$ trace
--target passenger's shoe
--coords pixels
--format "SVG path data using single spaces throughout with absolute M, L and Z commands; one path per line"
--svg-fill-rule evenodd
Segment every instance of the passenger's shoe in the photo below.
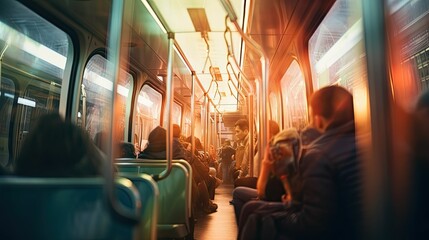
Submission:
M 221 179 L 217 178 L 215 178 L 216 180 L 215 188 L 219 187 L 223 182 Z
M 218 205 L 216 203 L 210 202 L 209 206 L 203 209 L 203 210 L 206 214 L 210 214 L 216 212 L 218 207 Z

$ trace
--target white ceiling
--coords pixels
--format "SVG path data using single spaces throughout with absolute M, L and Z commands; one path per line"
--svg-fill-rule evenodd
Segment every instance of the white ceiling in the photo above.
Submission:
M 228 77 L 226 69 L 228 52 L 226 43 L 224 38 L 225 24 L 225 18 L 227 14 L 220 1 L 216 0 L 148 0 L 150 4 L 162 18 L 166 28 L 175 34 L 176 41 L 179 45 L 192 67 L 195 71 L 199 80 L 207 91 L 212 81 L 212 77 L 209 70 L 210 65 L 210 61 L 206 61 L 208 56 L 213 67 L 219 67 L 223 81 L 218 81 L 219 91 L 225 94 L 221 99 L 219 109 L 224 109 L 230 107 L 232 111 L 236 111 L 236 105 L 237 101 L 231 94 L 227 83 Z M 200 32 L 196 32 L 195 28 L 188 13 L 188 8 L 204 8 L 211 31 L 206 34 L 208 35 L 209 53 L 207 55 L 207 45 Z M 233 25 L 228 20 L 228 25 L 232 31 L 233 45 L 233 53 L 238 58 L 240 57 L 241 43 L 241 38 Z M 232 0 L 231 3 L 238 18 L 237 21 L 241 26 L 243 22 L 243 14 L 245 7 L 244 0 Z M 219 99 L 217 94 L 215 98 L 216 85 L 214 83 L 210 89 L 209 96 L 217 103 Z M 229 33 L 227 36 L 229 41 Z

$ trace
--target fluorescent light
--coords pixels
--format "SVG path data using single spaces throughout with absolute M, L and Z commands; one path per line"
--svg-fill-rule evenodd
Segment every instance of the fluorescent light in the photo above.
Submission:
M 159 26 L 164 33 L 167 34 L 167 31 L 161 22 L 156 14 L 153 10 L 149 3 L 148 4 L 147 0 L 141 0 L 144 5 L 149 12 L 152 16 L 153 18 Z
M 7 97 L 13 99 L 14 97 L 14 95 L 8 93 L 4 93 L 5 97 Z
M 319 61 L 315 64 L 315 68 L 317 73 L 321 73 L 327 69 L 341 57 L 347 52 L 355 46 L 358 42 L 362 40 L 363 33 L 362 30 L 363 25 L 362 23 L 362 19 L 360 19 L 355 23 L 354 23 L 350 29 L 348 29 L 346 33 L 331 47 Z
M 49 63 L 63 70 L 65 69 L 66 61 L 66 57 L 37 42 L 36 42 L 29 38 L 25 38 L 23 43 L 22 44 L 21 48 L 28 53 Z
M 18 98 L 18 104 L 21 104 L 27 106 L 34 107 L 36 106 L 36 102 L 32 100 L 19 97 Z
M 106 89 L 106 90 L 111 91 L 113 90 L 113 83 L 108 79 L 99 75 L 98 73 L 88 70 L 85 73 L 85 78 L 89 80 L 91 80 L 91 82 Z M 117 89 L 117 93 L 125 97 L 128 97 L 129 91 L 129 89 L 119 84 L 118 83 Z
M 128 97 L 129 89 L 127 89 L 127 88 L 123 86 L 118 84 L 117 91 L 117 93 L 127 98 Z
M 88 70 L 89 71 L 85 71 L 85 75 L 84 77 L 89 80 L 91 80 L 91 82 L 96 84 L 110 91 L 114 90 L 113 89 L 113 82 L 106 78 L 101 76 L 95 72 Z
M 20 49 L 24 50 L 24 51 L 53 65 L 63 70 L 65 69 L 66 62 L 67 58 L 51 49 L 38 42 L 33 40 L 25 35 L 16 30 L 1 22 L 0 23 L 0 39 L 7 42 L 8 44 L 13 45 Z

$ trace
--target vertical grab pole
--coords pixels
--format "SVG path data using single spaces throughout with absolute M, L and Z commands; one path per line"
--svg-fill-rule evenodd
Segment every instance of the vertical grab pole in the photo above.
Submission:
M 207 131 L 204 135 L 204 151 L 206 152 L 209 139 L 209 135 L 210 121 L 210 101 L 208 98 L 206 104 L 206 112 L 205 125 L 204 129 Z
M 81 119 L 82 117 L 81 126 L 84 128 L 86 125 L 86 109 L 87 93 L 86 95 L 85 85 L 83 84 L 81 85 L 81 89 L 82 95 L 81 93 L 82 99 L 82 114 Z
M 166 92 L 166 96 L 165 109 L 164 116 L 166 116 L 167 127 L 166 128 L 166 141 L 167 145 L 166 148 L 167 166 L 166 170 L 161 173 L 156 179 L 159 180 L 166 178 L 170 173 L 172 166 L 172 157 L 173 159 L 172 152 L 173 154 L 172 148 L 173 143 L 172 120 L 172 107 L 174 95 L 173 90 L 173 58 L 174 48 L 173 50 L 174 42 L 174 33 L 170 32 L 168 34 L 168 58 L 167 73 Z
M 106 143 L 107 144 L 107 155 L 110 162 L 106 166 L 105 176 L 106 178 L 105 191 L 108 197 L 109 206 L 112 208 L 114 214 L 128 222 L 137 223 L 140 221 L 140 210 L 136 211 L 132 211 L 122 206 L 116 199 L 114 177 L 113 169 L 114 159 L 119 149 L 118 149 L 114 140 L 117 139 L 118 134 L 115 125 L 118 114 L 115 114 L 115 110 L 119 112 L 119 108 L 115 108 L 115 104 L 117 96 L 117 84 L 119 77 L 119 72 L 121 60 L 121 47 L 122 29 L 124 6 L 124 0 L 113 0 L 110 19 L 108 35 L 108 62 L 110 65 L 113 86 L 112 93 L 112 103 L 110 111 L 110 118 L 111 130 L 108 135 Z
M 194 71 L 192 71 L 191 93 L 191 149 L 192 153 L 193 153 L 195 149 L 194 144 L 195 146 L 195 136 L 194 138 L 195 130 L 194 132 L 195 126 L 195 90 L 196 72 Z M 194 160 L 193 158 L 194 154 L 191 154 L 191 158 L 192 162 Z

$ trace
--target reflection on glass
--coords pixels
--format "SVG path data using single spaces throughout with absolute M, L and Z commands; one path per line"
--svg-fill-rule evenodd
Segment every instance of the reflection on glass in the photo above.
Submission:
M 429 2 L 425 0 L 406 1 L 402 0 L 388 0 L 388 7 L 390 15 L 388 19 L 392 28 L 390 29 L 392 49 L 396 49 L 392 53 L 392 82 L 395 100 L 400 105 L 408 110 L 412 110 L 417 96 L 423 91 L 429 89 L 429 16 Z
M 269 105 L 270 103 L 271 116 L 270 120 L 271 119 L 277 122 L 279 122 L 278 115 L 278 104 L 276 94 L 272 92 L 269 96 L 270 100 Z
M 360 84 L 361 81 L 366 81 L 366 68 L 365 53 L 363 37 L 363 28 L 361 8 L 361 2 L 350 0 L 338 0 L 335 4 L 309 40 L 309 46 L 310 64 L 312 68 L 313 89 L 316 90 L 322 87 L 335 84 L 343 86 L 353 92 L 353 88 Z
M 302 129 L 306 126 L 308 122 L 307 117 L 307 101 L 305 84 L 305 80 L 298 63 L 294 60 L 282 78 L 280 83 L 282 92 L 283 102 L 283 107 L 284 127 L 294 127 L 298 129 Z
M 66 33 L 30 10 L 17 1 L 2 1 L 0 9 L 0 74 L 0 165 L 4 166 L 12 164 L 14 157 L 18 154 L 21 144 L 39 116 L 45 113 L 59 110 L 60 97 L 63 80 L 68 77 L 64 75 L 67 63 L 72 63 L 73 47 L 69 37 Z
M 160 120 L 162 101 L 162 95 L 154 89 L 148 85 L 144 85 L 139 94 L 134 115 L 133 128 L 133 135 L 134 143 L 138 151 L 140 151 L 144 149 L 146 145 L 149 133 L 156 127 L 160 125 Z
M 112 104 L 111 101 L 113 87 L 112 76 L 109 75 L 110 73 L 107 68 L 108 60 L 100 55 L 94 55 L 88 62 L 85 68 L 82 85 L 83 84 L 86 91 L 86 109 L 82 109 L 82 100 L 79 109 L 80 113 L 86 112 L 85 128 L 93 139 L 98 132 L 110 131 L 110 113 Z M 117 126 L 119 129 L 121 134 L 119 140 L 125 140 L 125 130 L 127 127 L 127 103 L 131 96 L 129 93 L 133 83 L 133 76 L 121 69 L 117 89 L 117 105 L 119 108 L 120 115 L 118 118 Z
M 367 92 L 367 85 L 366 55 L 363 37 L 363 25 L 361 3 L 360 1 L 346 0 L 338 0 L 331 9 L 325 18 L 319 26 L 309 41 L 309 46 L 310 66 L 314 66 L 312 70 L 313 89 L 316 90 L 325 86 L 332 85 L 339 85 L 349 90 L 354 95 L 355 113 L 355 117 L 366 118 L 368 113 L 368 97 L 365 93 Z

